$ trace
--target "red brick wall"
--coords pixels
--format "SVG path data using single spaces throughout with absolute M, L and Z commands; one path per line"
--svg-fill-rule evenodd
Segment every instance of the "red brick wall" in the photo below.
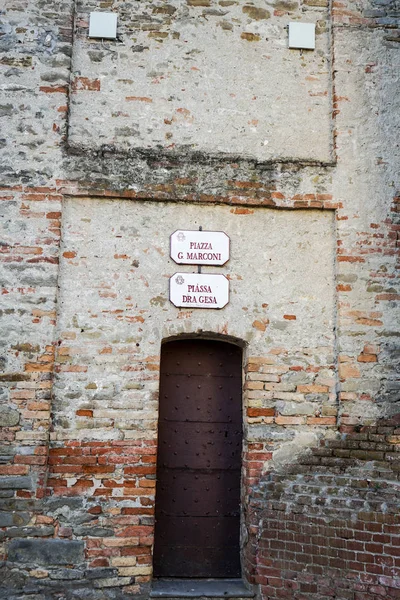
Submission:
M 256 582 L 260 584 L 262 599 L 290 598 L 294 600 L 338 598 L 352 600 L 387 600 L 400 597 L 400 522 L 399 511 L 400 445 L 400 417 L 387 420 L 382 420 L 374 426 L 358 428 L 338 439 L 323 442 L 309 454 L 303 457 L 291 475 L 273 474 L 259 486 L 259 492 L 253 503 L 259 526 L 259 545 L 256 551 Z

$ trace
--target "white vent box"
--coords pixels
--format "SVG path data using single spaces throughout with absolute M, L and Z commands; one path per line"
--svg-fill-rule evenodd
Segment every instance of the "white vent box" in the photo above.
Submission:
M 90 12 L 89 29 L 89 37 L 97 38 L 112 39 L 116 39 L 117 35 L 117 14 L 108 12 Z
M 308 49 L 315 49 L 315 23 L 305 23 L 289 22 L 289 48 Z

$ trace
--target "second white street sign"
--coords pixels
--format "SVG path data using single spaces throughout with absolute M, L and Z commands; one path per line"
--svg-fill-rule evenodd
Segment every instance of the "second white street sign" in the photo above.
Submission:
M 170 301 L 177 307 L 200 308 L 223 308 L 229 301 L 229 281 L 224 275 L 216 274 L 211 274 L 175 273 L 170 279 Z

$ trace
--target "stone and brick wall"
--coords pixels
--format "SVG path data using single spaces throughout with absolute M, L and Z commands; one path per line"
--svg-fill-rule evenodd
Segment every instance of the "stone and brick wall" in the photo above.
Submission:
M 29 188 L 21 185 L 1 189 L 1 208 L 3 232 L 1 252 L 2 288 L 1 316 L 2 326 L 2 355 L 0 424 L 1 428 L 0 463 L 0 478 L 2 510 L 0 517 L 1 527 L 10 527 L 10 536 L 29 535 L 52 535 L 55 531 L 41 514 L 40 503 L 45 494 L 49 435 L 51 423 L 51 400 L 54 366 L 54 330 L 56 319 L 56 292 L 60 235 L 61 196 L 52 189 L 44 188 Z
M 400 39 L 397 2 L 389 0 L 326 2 L 322 0 L 251 2 L 204 0 L 156 2 L 6 0 L 0 10 L 0 95 L 1 333 L 0 384 L 0 596 L 35 600 L 78 597 L 105 598 L 147 597 L 152 573 L 159 354 L 162 341 L 181 335 L 221 335 L 244 345 L 243 552 L 243 575 L 263 599 L 387 600 L 399 597 L 399 447 L 398 288 L 400 180 L 398 135 Z M 231 282 L 231 303 L 222 311 L 178 310 L 168 302 L 168 278 L 179 268 L 169 259 L 168 236 L 177 228 L 197 228 L 226 230 L 232 238 L 232 257 L 224 269 Z M 117 10 L 119 17 L 118 42 L 89 40 L 86 33 L 90 10 Z M 295 19 L 317 24 L 316 52 L 287 50 L 287 23 Z
M 89 150 L 105 147 L 128 151 L 135 149 L 163 149 L 168 151 L 203 152 L 212 155 L 224 153 L 261 160 L 301 158 L 328 162 L 331 157 L 330 102 L 331 90 L 329 64 L 330 54 L 330 34 L 326 2 L 298 2 L 274 0 L 270 3 L 202 1 L 136 2 L 133 6 L 117 0 L 107 3 L 108 8 L 119 12 L 118 44 L 111 44 L 87 37 L 88 14 L 99 6 L 92 0 L 77 3 L 69 139 L 73 148 Z M 302 19 L 316 24 L 317 52 L 292 55 L 288 61 L 286 42 L 288 20 Z

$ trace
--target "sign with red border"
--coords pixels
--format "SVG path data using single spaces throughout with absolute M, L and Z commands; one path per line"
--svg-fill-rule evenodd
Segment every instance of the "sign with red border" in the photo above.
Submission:
M 225 264 L 229 260 L 230 246 L 230 239 L 224 232 L 214 231 L 178 230 L 171 235 L 170 242 L 170 257 L 178 264 L 185 264 L 208 265 L 220 266 Z
M 223 274 L 195 273 L 175 273 L 170 279 L 170 301 L 177 307 L 215 309 L 220 309 L 227 305 L 229 301 L 229 281 Z

